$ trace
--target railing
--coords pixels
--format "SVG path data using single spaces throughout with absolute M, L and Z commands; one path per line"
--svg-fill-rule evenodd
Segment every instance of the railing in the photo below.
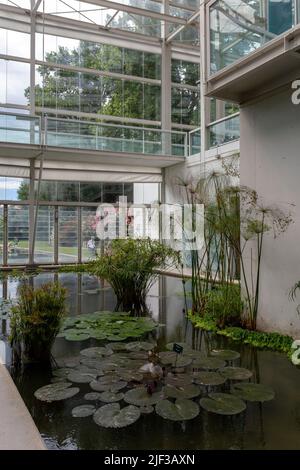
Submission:
M 293 27 L 299 22 L 299 0 L 253 0 L 250 2 L 237 2 L 233 0 L 217 0 L 208 6 L 209 10 L 210 32 L 210 72 L 212 74 L 231 64 L 261 47 L 269 41 Z
M 201 152 L 201 131 L 200 127 L 189 132 L 189 155 L 193 155 L 198 154 Z
M 150 155 L 171 156 L 187 156 L 187 133 L 178 131 L 166 131 L 157 129 L 120 125 L 63 119 L 45 118 L 45 125 L 46 145 L 51 146 L 92 150 L 97 150 L 122 153 L 134 153 Z
M 0 112 L 0 142 L 8 143 L 31 144 L 37 145 L 41 145 L 41 118 L 33 116 L 11 113 L 4 112 Z
M 180 156 L 184 157 L 188 155 L 188 133 L 180 131 L 167 131 L 158 129 L 82 121 L 69 119 L 43 118 L 33 116 L 10 113 L 0 112 L 0 142 L 10 143 L 42 145 L 42 136 L 44 136 L 44 145 L 51 147 L 71 148 L 81 150 L 106 151 L 120 153 L 134 153 L 148 155 L 171 156 Z
M 208 126 L 208 130 L 209 148 L 216 147 L 232 141 L 240 139 L 240 124 L 239 113 L 234 114 L 223 118 L 216 121 L 212 123 Z

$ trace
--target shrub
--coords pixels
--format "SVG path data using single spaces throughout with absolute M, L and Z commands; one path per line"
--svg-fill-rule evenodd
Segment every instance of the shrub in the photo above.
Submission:
M 221 285 L 211 290 L 206 294 L 204 317 L 213 319 L 216 323 L 218 327 L 223 328 L 224 326 L 240 324 L 241 315 L 243 310 L 243 303 L 241 299 L 241 290 L 239 285 L 229 284 Z
M 58 283 L 47 283 L 36 289 L 26 282 L 21 284 L 18 290 L 18 298 L 16 303 L 11 309 L 11 313 L 10 317 L 11 323 L 11 328 L 10 341 L 15 350 L 21 351 L 22 359 L 28 362 L 37 362 L 46 361 L 50 359 L 52 345 L 60 329 L 61 321 L 66 312 L 65 304 L 66 294 L 66 290 Z
M 117 239 L 112 241 L 104 254 L 88 264 L 87 269 L 89 273 L 107 281 L 113 288 L 117 298 L 116 311 L 120 310 L 139 315 L 147 313 L 146 296 L 158 275 L 156 270 L 174 266 L 179 262 L 179 254 L 171 248 L 157 241 L 149 239 Z

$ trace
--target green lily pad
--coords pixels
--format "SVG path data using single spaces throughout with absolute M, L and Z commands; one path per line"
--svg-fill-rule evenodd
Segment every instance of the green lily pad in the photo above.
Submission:
M 57 377 L 66 378 L 70 372 L 72 372 L 73 369 L 71 368 L 57 368 L 59 369 L 54 369 L 52 372 L 53 375 Z
M 193 367 L 199 368 L 201 369 L 216 370 L 225 367 L 226 363 L 222 360 L 216 357 L 205 357 L 203 358 L 198 358 L 193 361 Z
M 174 398 L 179 399 L 188 399 L 196 397 L 200 394 L 200 390 L 199 387 L 193 384 L 187 384 L 189 385 L 179 386 L 167 385 L 163 388 L 163 392 L 166 397 Z
M 233 380 L 246 380 L 252 377 L 253 373 L 249 370 L 244 368 L 236 367 L 225 367 L 219 370 L 219 371 L 226 379 Z
M 148 394 L 146 388 L 142 386 L 131 390 L 127 391 L 124 396 L 124 401 L 127 403 L 132 404 L 137 406 L 154 405 L 163 399 L 163 393 L 161 392 L 154 392 L 152 395 Z
M 191 400 L 183 399 L 177 399 L 174 404 L 168 400 L 163 400 L 159 402 L 156 406 L 156 413 L 163 418 L 174 421 L 180 421 L 189 420 L 195 418 L 199 413 L 199 407 L 196 403 Z
M 238 414 L 242 412 L 246 409 L 246 404 L 239 398 L 229 394 L 223 393 L 210 393 L 208 396 L 200 399 L 200 403 L 201 407 L 207 411 L 222 415 L 233 415 Z
M 82 357 L 82 359 L 80 359 L 80 364 L 90 368 L 93 369 L 102 370 L 102 366 L 103 362 L 101 360 L 97 359 Z
M 123 381 L 120 380 L 119 377 L 110 375 L 108 376 L 101 377 L 97 380 L 92 380 L 94 381 L 90 382 L 90 386 L 94 391 L 101 392 L 109 391 L 115 393 L 124 388 L 127 386 L 127 382 Z
M 90 338 L 94 338 L 99 340 L 118 341 L 123 341 L 131 337 L 140 337 L 145 333 L 154 329 L 158 325 L 153 320 L 147 317 L 132 317 L 126 313 L 104 312 L 95 312 L 91 314 L 85 314 L 67 318 L 63 323 L 59 336 L 63 336 L 70 341 L 81 341 Z
M 54 401 L 59 401 L 67 399 L 72 397 L 79 393 L 80 389 L 76 387 L 71 387 L 71 383 L 62 382 L 58 382 L 44 386 L 35 391 L 34 395 L 38 400 L 50 403 Z
M 246 401 L 255 402 L 263 402 L 272 400 L 275 396 L 275 393 L 272 388 L 262 384 L 246 383 L 238 383 L 231 386 L 231 393 L 240 398 Z
M 194 360 L 190 357 L 189 357 L 182 355 L 178 355 L 174 352 L 163 352 L 159 354 L 159 355 L 161 363 L 165 365 L 170 365 L 173 367 L 179 367 L 177 368 L 185 367 L 189 366 L 192 362 Z
M 230 350 L 224 350 L 220 349 L 222 350 L 212 350 L 210 353 L 210 355 L 214 357 L 218 357 L 220 359 L 227 361 L 232 361 L 237 359 L 240 358 L 240 353 L 236 351 Z
M 106 347 L 114 351 L 126 351 L 126 344 L 118 342 L 116 343 L 111 342 L 113 343 L 110 343 L 106 344 Z
M 136 341 L 138 342 L 131 342 L 126 344 L 125 346 L 127 351 L 132 351 L 130 352 L 137 351 L 147 351 L 151 350 L 155 346 L 153 343 L 147 342 L 142 342 Z
M 67 380 L 74 383 L 81 383 L 81 384 L 85 383 L 89 383 L 94 380 L 96 379 L 97 375 L 86 372 L 74 370 L 75 371 L 70 372 L 67 377 Z
M 122 393 L 116 393 L 108 391 L 107 391 L 100 393 L 100 400 L 103 402 L 107 403 L 111 403 L 120 401 L 124 398 L 124 394 Z
M 92 347 L 80 351 L 80 354 L 83 356 L 91 358 L 97 358 L 97 357 L 101 358 L 107 356 L 109 356 L 113 354 L 113 350 L 110 349 L 106 347 Z
M 121 409 L 119 403 L 114 403 L 105 405 L 97 410 L 93 417 L 94 420 L 97 425 L 107 428 L 122 428 L 132 424 L 136 422 L 140 418 L 141 413 L 139 408 L 131 405 Z
M 90 334 L 82 331 L 83 332 L 73 333 L 66 333 L 65 338 L 68 341 L 84 341 L 90 338 Z
M 116 370 L 116 374 L 118 375 L 120 379 L 125 381 L 128 382 L 142 382 L 143 378 L 143 374 L 135 370 L 131 370 L 121 369 L 120 370 Z
M 175 374 L 169 373 L 165 379 L 165 384 L 167 385 L 171 385 L 177 387 L 184 387 L 187 385 L 192 384 L 193 380 L 192 376 L 189 374 L 184 374 L 186 373 L 180 374 Z
M 195 383 L 199 385 L 212 386 L 216 386 L 224 384 L 226 382 L 226 378 L 223 376 L 218 372 L 207 371 L 203 371 L 201 372 L 197 372 L 193 374 L 193 378 Z
M 82 406 L 78 406 L 72 409 L 72 416 L 75 418 L 82 418 L 91 416 L 95 413 L 96 409 L 93 405 L 80 405 Z
M 80 365 L 76 366 L 74 370 L 85 373 L 93 375 L 96 377 L 103 376 L 104 374 L 104 372 L 99 368 L 95 368 L 89 367 L 83 364 L 78 364 Z
M 102 393 L 94 392 L 90 392 L 84 395 L 84 399 L 90 401 L 95 401 L 100 400 L 101 394 Z
M 154 407 L 150 405 L 143 405 L 145 406 L 140 406 L 139 408 L 141 413 L 144 414 L 149 414 L 153 413 L 154 409 Z

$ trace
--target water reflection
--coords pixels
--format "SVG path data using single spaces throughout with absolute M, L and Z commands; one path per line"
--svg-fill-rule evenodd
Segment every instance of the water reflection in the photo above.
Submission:
M 276 394 L 275 400 L 262 404 L 248 403 L 246 412 L 236 416 L 220 416 L 208 413 L 202 410 L 197 418 L 184 424 L 165 420 L 155 414 L 143 416 L 133 425 L 123 429 L 106 429 L 98 427 L 91 418 L 77 419 L 72 418 L 71 409 L 84 403 L 83 395 L 90 390 L 88 385 L 80 385 L 81 393 L 71 399 L 51 404 L 45 404 L 36 400 L 32 393 L 38 388 L 50 382 L 51 371 L 39 366 L 34 366 L 24 369 L 12 370 L 13 377 L 49 449 L 207 449 L 300 449 L 300 370 L 293 366 L 284 355 L 268 351 L 262 351 L 246 345 L 240 345 L 225 338 L 194 329 L 186 319 L 184 313 L 185 307 L 181 281 L 174 278 L 161 278 L 152 289 L 148 298 L 148 304 L 153 313 L 153 317 L 162 325 L 155 334 L 159 348 L 163 349 L 166 343 L 171 342 L 185 341 L 193 347 L 206 353 L 214 348 L 224 348 L 238 350 L 241 355 L 238 365 L 252 370 L 254 375 L 253 380 L 258 383 L 263 383 L 273 388 Z M 74 315 L 101 310 L 112 310 L 115 305 L 115 297 L 109 286 L 87 275 L 43 273 L 32 279 L 35 286 L 51 280 L 59 280 L 69 290 L 68 300 L 69 314 Z M 82 348 L 102 344 L 92 339 L 81 343 L 66 341 L 62 338 L 57 338 L 52 353 L 58 359 L 67 356 L 77 356 Z M 17 281 L 8 281 L 1 289 L 6 298 L 16 296 Z M 3 332 L 10 330 L 7 321 L 2 320 Z

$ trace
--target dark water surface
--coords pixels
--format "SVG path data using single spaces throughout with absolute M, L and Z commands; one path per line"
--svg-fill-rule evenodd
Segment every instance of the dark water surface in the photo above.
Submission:
M 13 378 L 33 418 L 49 449 L 102 449 L 111 450 L 146 449 L 300 449 L 300 369 L 293 366 L 285 355 L 268 351 L 263 351 L 208 334 L 202 334 L 186 322 L 183 312 L 184 303 L 180 279 L 162 278 L 152 289 L 148 299 L 155 320 L 164 325 L 154 334 L 161 351 L 166 343 L 176 341 L 185 341 L 197 349 L 207 352 L 208 348 L 221 347 L 240 351 L 241 355 L 240 365 L 253 370 L 255 382 L 266 384 L 274 389 L 276 396 L 274 400 L 263 404 L 249 403 L 245 412 L 233 417 L 210 414 L 201 409 L 198 417 L 184 423 L 167 421 L 154 413 L 150 415 L 144 415 L 133 425 L 118 430 L 99 427 L 93 422 L 92 417 L 78 419 L 71 417 L 71 409 L 87 402 L 82 397 L 91 390 L 88 384 L 79 384 L 80 394 L 65 401 L 48 404 L 38 401 L 33 394 L 37 388 L 50 383 L 51 371 L 44 367 L 28 367 L 22 371 L 12 369 Z M 102 310 L 113 310 L 115 303 L 113 292 L 102 283 L 86 275 L 62 274 L 49 274 L 39 274 L 33 281 L 37 285 L 50 280 L 55 276 L 66 286 L 69 292 L 69 314 L 87 313 Z M 54 344 L 53 354 L 56 359 L 78 355 L 81 349 L 96 345 L 103 345 L 103 342 L 92 340 L 81 342 L 68 342 L 63 338 L 58 338 Z M 8 282 L 6 286 L 0 286 L 11 297 L 16 295 L 17 282 Z M 98 288 L 102 289 L 96 293 L 87 292 Z

